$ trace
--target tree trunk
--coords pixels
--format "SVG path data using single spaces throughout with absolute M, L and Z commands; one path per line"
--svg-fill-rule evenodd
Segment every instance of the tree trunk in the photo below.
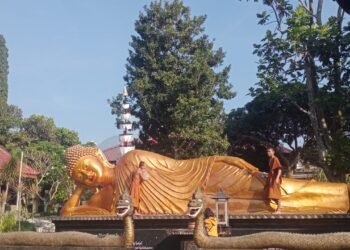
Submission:
M 314 57 L 307 48 L 304 59 L 304 66 L 306 81 L 308 99 L 309 111 L 309 115 L 314 135 L 315 140 L 318 159 L 318 165 L 323 169 L 326 176 L 329 181 L 345 181 L 345 175 L 341 173 L 337 173 L 326 163 L 326 158 L 328 151 L 331 147 L 332 141 L 332 137 L 329 131 L 326 119 L 325 120 L 323 109 L 316 103 L 318 92 L 318 86 L 316 66 L 315 64 Z M 322 1 L 320 0 L 317 12 L 318 21 L 322 20 L 318 16 L 321 15 L 322 9 Z M 309 0 L 309 9 L 310 13 L 314 14 L 313 0 Z M 314 23 L 314 17 L 310 14 L 310 28 Z
M 316 20 L 317 23 L 320 27 L 322 24 L 322 12 L 323 4 L 323 0 L 319 0 L 318 3 L 317 7 Z
M 7 205 L 7 201 L 9 189 L 9 182 L 6 182 L 6 185 L 5 190 L 2 195 L 2 199 L 1 210 L 0 212 L 3 213 L 5 213 L 6 205 Z
M 37 212 L 38 206 L 36 195 L 37 194 L 32 194 L 32 198 L 31 196 L 32 202 L 32 216 L 34 217 Z
M 332 146 L 328 143 L 330 135 L 328 133 L 327 124 L 325 119 L 322 114 L 323 114 L 322 108 L 316 103 L 318 85 L 317 84 L 317 77 L 315 68 L 315 64 L 313 58 L 308 54 L 305 58 L 305 68 L 306 82 L 308 95 L 309 115 L 313 131 L 316 144 L 317 155 L 318 157 L 317 163 L 324 171 L 326 176 L 329 181 L 345 181 L 345 174 L 341 173 L 334 172 L 331 168 L 326 161 L 326 157 L 328 153 L 328 149 Z
M 44 213 L 47 214 L 49 203 L 48 201 L 44 200 L 43 204 L 44 202 Z
M 341 86 L 342 82 L 342 74 L 341 65 L 342 67 L 341 58 L 341 49 L 339 45 L 338 47 L 334 57 L 333 58 L 333 72 L 330 77 L 330 82 L 333 83 L 334 87 L 334 91 L 335 95 L 339 98 L 343 98 L 344 96 L 344 91 L 343 91 Z M 344 122 L 343 113 L 343 107 L 342 103 L 338 103 L 335 109 L 334 117 L 332 127 L 332 133 L 333 135 L 343 131 Z M 341 37 L 343 17 L 343 11 L 339 6 L 337 17 L 337 22 L 338 34 L 336 37 L 336 42 L 337 44 L 341 44 Z

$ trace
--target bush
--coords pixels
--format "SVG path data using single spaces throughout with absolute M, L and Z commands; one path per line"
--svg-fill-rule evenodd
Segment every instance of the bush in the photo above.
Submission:
M 13 230 L 16 225 L 16 218 L 15 214 L 11 213 L 6 213 L 1 215 L 0 216 L 0 232 L 7 232 Z
M 345 173 L 350 173 L 350 138 L 347 137 L 343 135 L 337 135 L 334 139 L 333 146 L 331 150 L 329 151 L 328 160 L 329 163 L 336 172 Z M 347 177 L 346 175 L 345 178 Z

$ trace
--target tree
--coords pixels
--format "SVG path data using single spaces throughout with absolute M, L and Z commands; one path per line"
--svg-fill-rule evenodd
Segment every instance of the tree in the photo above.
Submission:
M 42 115 L 31 115 L 30 117 L 23 120 L 21 128 L 32 140 L 33 142 L 44 141 L 55 141 L 56 139 L 56 135 L 55 133 L 56 127 L 53 119 L 51 118 L 46 117 Z
M 229 154 L 234 155 L 238 155 L 254 165 L 266 170 L 267 163 L 266 152 L 266 147 L 277 147 L 281 145 L 287 145 L 292 152 L 285 156 L 282 149 L 278 153 L 286 170 L 290 171 L 295 167 L 300 154 L 301 141 L 306 142 L 310 140 L 310 123 L 307 115 L 301 112 L 292 102 L 296 101 L 305 108 L 307 105 L 307 99 L 306 90 L 304 85 L 291 83 L 279 86 L 270 92 L 260 94 L 242 108 L 234 109 L 229 113 L 226 125 L 226 130 L 230 144 Z
M 57 143 L 63 146 L 64 148 L 68 148 L 69 147 L 80 143 L 79 137 L 77 132 L 75 131 L 70 130 L 66 128 L 56 128 L 55 131 L 55 136 Z
M 15 186 L 17 184 L 15 184 L 18 179 L 18 171 L 17 171 L 19 156 L 19 152 L 17 151 L 12 151 L 11 154 L 11 158 L 9 162 L 0 172 L 0 178 L 1 182 L 5 184 L 5 190 L 0 192 L 1 203 L 0 214 L 4 213 L 5 212 L 5 208 L 8 201 L 9 195 L 9 191 L 11 186 Z
M 30 187 L 32 195 L 33 208 L 32 210 L 34 214 L 36 211 L 36 196 L 44 203 L 44 210 L 45 214 L 48 210 L 48 207 L 55 199 L 60 189 L 66 187 L 69 182 L 64 165 L 64 146 L 50 142 L 44 141 L 35 144 L 31 144 L 31 146 L 27 148 L 24 154 L 27 162 L 35 169 L 40 173 L 40 176 L 31 183 Z M 69 193 L 69 190 L 65 190 L 67 194 Z
M 0 33 L 0 101 L 7 103 L 8 95 L 8 72 L 9 68 L 7 58 L 8 60 L 8 50 L 6 46 L 6 42 L 4 37 Z
M 20 126 L 22 119 L 22 111 L 16 106 L 12 105 L 8 105 L 4 100 L 0 100 L 0 145 L 6 146 L 10 143 L 12 139 L 12 135 L 11 131 L 13 132 L 18 130 Z
M 308 144 L 315 153 L 312 159 L 313 163 L 323 168 L 328 179 L 332 181 L 345 181 L 345 176 L 350 170 L 348 165 L 337 166 L 340 162 L 336 160 L 335 154 L 339 140 L 345 142 L 349 141 L 350 87 L 350 74 L 349 70 L 350 62 L 350 25 L 343 25 L 344 13 L 340 8 L 334 16 L 330 16 L 325 23 L 322 19 L 323 0 L 298 1 L 300 5 L 294 8 L 288 0 L 263 1 L 272 8 L 273 18 L 266 10 L 258 15 L 260 24 L 271 23 L 274 17 L 278 25 L 276 31 L 268 30 L 260 44 L 256 44 L 254 52 L 259 58 L 258 75 L 259 81 L 256 87 L 251 90 L 252 96 L 258 96 L 265 93 L 272 93 L 280 86 L 293 83 L 305 86 L 307 95 L 307 106 L 305 107 L 293 98 L 289 98 L 290 102 L 301 112 L 307 115 L 311 130 L 309 135 L 312 140 Z
M 221 48 L 214 50 L 214 44 L 204 33 L 203 25 L 207 17 L 203 16 L 191 17 L 189 8 L 183 5 L 182 1 L 176 0 L 172 2 L 155 1 L 145 8 L 135 23 L 136 36 L 132 36 L 125 79 L 133 105 L 132 112 L 139 120 L 140 126 L 140 137 L 143 148 L 154 151 L 177 158 L 182 158 L 213 154 L 221 154 L 226 153 L 228 143 L 223 133 L 224 116 L 223 107 L 223 100 L 233 98 L 234 94 L 231 90 L 231 85 L 228 81 L 229 66 L 223 66 L 225 54 Z M 119 98 L 114 98 L 110 103 L 113 115 L 120 112 Z M 152 143 L 150 139 L 155 139 L 158 143 Z

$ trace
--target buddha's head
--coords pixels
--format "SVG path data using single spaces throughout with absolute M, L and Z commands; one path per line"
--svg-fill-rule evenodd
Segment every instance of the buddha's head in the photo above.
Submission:
M 108 175 L 108 168 L 113 168 L 113 166 L 109 164 L 107 160 L 103 154 L 98 148 L 94 147 L 85 147 L 80 145 L 76 145 L 67 149 L 65 153 L 66 163 L 67 161 L 67 170 L 69 175 L 75 182 L 75 184 L 83 186 L 92 187 L 96 187 L 100 185 L 104 185 L 107 179 L 105 175 Z

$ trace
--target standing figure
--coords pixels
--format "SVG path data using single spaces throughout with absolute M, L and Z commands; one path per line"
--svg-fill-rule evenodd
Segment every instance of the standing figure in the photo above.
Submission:
M 272 200 L 273 201 L 277 204 L 277 208 L 275 212 L 273 213 L 280 213 L 281 205 L 281 193 L 282 171 L 282 167 L 279 160 L 275 155 L 275 150 L 271 147 L 267 149 L 267 154 L 269 158 L 269 173 L 267 181 L 267 197 L 269 204 Z
M 140 190 L 141 182 L 147 180 L 149 177 L 149 175 L 145 167 L 145 164 L 142 160 L 139 165 L 139 167 L 132 175 L 132 179 L 130 188 L 130 192 L 132 199 L 133 205 L 135 210 L 135 214 L 140 214 Z
M 208 236 L 217 237 L 218 237 L 218 226 L 216 217 L 215 217 L 213 212 L 210 208 L 206 208 L 204 214 L 205 218 L 204 223 L 205 228 Z

